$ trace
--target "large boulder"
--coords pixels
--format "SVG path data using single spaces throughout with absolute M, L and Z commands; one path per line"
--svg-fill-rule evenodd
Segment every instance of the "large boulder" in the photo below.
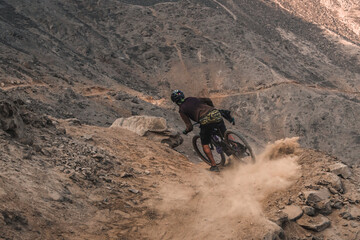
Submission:
M 141 136 L 147 135 L 146 134 L 146 133 L 151 132 L 161 133 L 162 132 L 168 131 L 168 129 L 166 119 L 160 117 L 148 116 L 143 115 L 141 116 L 134 116 L 127 118 L 120 118 L 116 119 L 114 123 L 111 126 L 111 128 L 116 127 L 120 127 L 134 132 Z
M 183 138 L 181 137 L 179 132 L 173 130 L 168 128 L 167 124 L 166 119 L 159 117 L 140 115 L 142 116 L 134 116 L 127 118 L 120 118 L 114 121 L 114 123 L 109 127 L 113 128 L 117 128 L 117 127 L 129 130 L 136 133 L 141 136 L 145 136 L 151 140 L 163 143 L 173 148 L 178 146 L 183 143 Z
M 1 102 L 0 100 L 0 129 L 10 134 L 11 136 L 20 138 L 23 137 L 24 133 L 24 123 L 22 119 L 16 106 L 11 102 L 6 100 L 2 100 Z

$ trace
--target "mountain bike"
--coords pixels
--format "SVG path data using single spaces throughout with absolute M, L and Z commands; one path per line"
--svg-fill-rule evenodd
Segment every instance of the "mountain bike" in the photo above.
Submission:
M 233 156 L 237 159 L 244 163 L 255 163 L 256 159 L 252 149 L 248 143 L 245 139 L 241 134 L 234 131 L 228 130 L 223 135 L 219 129 L 215 128 L 211 135 L 211 139 L 210 148 L 214 157 L 214 159 L 217 165 L 224 165 L 226 161 L 226 156 Z M 211 165 L 211 162 L 203 151 L 201 142 L 200 135 L 195 135 L 192 140 L 193 146 L 195 151 L 200 158 L 207 164 Z

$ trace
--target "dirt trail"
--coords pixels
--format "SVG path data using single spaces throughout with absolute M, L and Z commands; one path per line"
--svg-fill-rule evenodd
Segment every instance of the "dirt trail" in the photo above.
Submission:
M 259 157 L 257 163 L 253 165 L 238 165 L 234 164 L 225 168 L 218 174 L 211 173 L 201 168 L 196 168 L 185 177 L 183 181 L 167 183 L 163 184 L 160 193 L 163 201 L 152 203 L 163 216 L 162 219 L 149 226 L 144 232 L 150 233 L 150 239 L 260 239 L 277 229 L 276 225 L 265 218 L 261 202 L 271 193 L 289 187 L 299 175 L 299 166 L 296 162 L 297 157 L 291 154 L 285 156 L 283 150 L 287 149 L 288 153 L 295 153 L 298 147 L 297 138 L 280 141 L 268 146 L 264 153 Z
M 32 83 L 28 84 L 24 84 L 10 85 L 5 87 L 4 85 L 4 87 L 0 87 L 0 89 L 6 91 L 10 91 L 14 89 L 22 89 L 38 87 L 48 87 L 48 84 L 42 83 Z
M 234 91 L 223 91 L 209 94 L 211 95 L 209 96 L 213 99 L 223 98 L 242 95 L 255 94 L 274 88 L 284 85 L 294 85 L 300 88 L 301 87 L 318 90 L 320 91 L 347 94 L 351 95 L 360 96 L 360 92 L 358 91 L 350 91 L 334 89 L 327 88 L 315 85 L 305 85 L 298 83 L 294 81 L 288 81 L 286 82 L 282 82 L 276 83 L 266 86 L 262 86 L 253 91 L 238 91 L 240 90 Z

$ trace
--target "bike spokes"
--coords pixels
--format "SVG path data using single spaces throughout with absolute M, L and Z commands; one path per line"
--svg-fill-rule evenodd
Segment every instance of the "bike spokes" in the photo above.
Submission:
M 250 146 L 243 137 L 239 134 L 235 132 L 231 131 L 227 131 L 225 135 L 226 140 L 233 152 L 234 157 L 241 160 L 243 162 L 251 163 L 255 162 L 255 156 Z
M 229 144 L 235 152 L 236 157 L 245 157 L 250 155 L 248 151 L 247 153 L 247 147 L 242 144 L 238 142 L 231 140 L 229 140 Z

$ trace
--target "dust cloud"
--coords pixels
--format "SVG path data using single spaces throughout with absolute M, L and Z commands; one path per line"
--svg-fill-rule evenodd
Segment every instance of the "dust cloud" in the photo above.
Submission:
M 203 170 L 203 164 L 197 174 L 187 177 L 185 181 L 162 187 L 162 202 L 157 208 L 163 215 L 164 224 L 156 230 L 157 234 L 161 233 L 161 239 L 257 239 L 264 236 L 270 229 L 275 228 L 274 224 L 268 221 L 264 216 L 261 203 L 271 193 L 289 187 L 298 176 L 299 167 L 295 153 L 299 150 L 298 138 L 287 138 L 268 145 L 262 154 L 258 155 L 255 164 L 244 165 L 236 164 L 234 159 L 231 165 L 226 167 L 218 174 Z

